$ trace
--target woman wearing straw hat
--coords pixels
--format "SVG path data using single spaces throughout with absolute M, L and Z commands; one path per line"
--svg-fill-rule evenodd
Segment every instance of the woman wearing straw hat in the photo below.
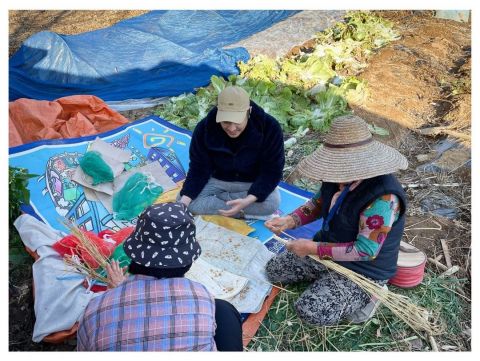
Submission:
M 198 123 L 193 133 L 189 151 L 190 159 L 189 170 L 178 199 L 189 207 L 190 211 L 195 214 L 219 214 L 224 216 L 266 219 L 277 210 L 280 203 L 280 193 L 277 186 L 281 179 L 285 160 L 284 151 L 283 134 L 278 121 L 249 99 L 248 93 L 240 86 L 228 86 L 218 94 L 218 105 L 212 109 L 204 119 Z
M 112 288 L 101 295 L 91 300 L 80 323 L 77 336 L 77 350 L 82 351 L 243 351 L 242 338 L 241 317 L 237 310 L 227 301 L 214 299 L 203 285 L 183 277 L 201 253 L 201 249 L 195 237 L 195 226 L 193 217 L 183 203 L 163 203 L 150 206 L 140 215 L 135 230 L 124 242 L 124 251 L 132 260 L 129 266 L 130 277 L 125 277 L 117 262 L 106 267 Z
M 290 283 L 309 280 L 313 282 L 297 300 L 295 306 L 299 317 L 309 323 L 317 325 L 333 325 L 346 318 L 354 322 L 362 322 L 373 316 L 378 303 L 370 298 L 358 285 L 336 273 L 328 272 L 323 265 L 306 256 L 317 255 L 323 259 L 331 259 L 351 270 L 369 278 L 381 286 L 386 286 L 387 281 L 395 274 L 399 248 L 405 221 L 406 195 L 393 173 L 398 170 L 407 168 L 407 159 L 394 149 L 373 139 L 366 123 L 358 116 L 348 115 L 334 119 L 323 145 L 299 164 L 299 171 L 305 176 L 322 182 L 321 188 L 311 200 L 288 215 L 267 221 L 265 225 L 276 234 L 305 225 L 319 219 L 323 219 L 320 229 L 309 239 L 301 238 L 287 243 L 287 251 L 273 258 L 265 267 L 271 282 Z

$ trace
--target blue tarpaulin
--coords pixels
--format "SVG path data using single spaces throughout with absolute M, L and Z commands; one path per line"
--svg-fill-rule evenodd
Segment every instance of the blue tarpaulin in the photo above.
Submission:
M 93 94 L 107 101 L 153 97 L 174 96 L 208 84 L 211 76 L 237 74 L 236 62 L 249 60 L 249 54 L 245 48 L 221 49 L 226 46 L 267 28 L 298 11 L 196 11 L 176 10 L 171 11 L 152 11 L 146 14 L 120 22 L 108 28 L 75 35 L 63 35 L 46 31 L 37 33 L 26 40 L 9 61 L 9 96 L 11 101 L 22 97 L 43 100 L 51 100 L 72 94 Z

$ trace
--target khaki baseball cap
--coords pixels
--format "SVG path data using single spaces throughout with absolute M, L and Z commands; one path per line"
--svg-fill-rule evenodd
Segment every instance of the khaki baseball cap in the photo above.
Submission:
M 219 93 L 217 101 L 217 110 L 216 121 L 217 123 L 222 122 L 242 123 L 246 116 L 247 112 L 250 107 L 250 101 L 248 93 L 242 88 L 238 86 L 228 86 Z

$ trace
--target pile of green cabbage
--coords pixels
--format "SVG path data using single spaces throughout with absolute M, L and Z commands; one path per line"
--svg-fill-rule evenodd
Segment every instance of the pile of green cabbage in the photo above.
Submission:
M 230 75 L 227 80 L 213 75 L 210 84 L 206 87 L 197 89 L 196 93 L 184 94 L 170 99 L 156 114 L 178 125 L 192 130 L 216 103 L 217 94 L 227 85 L 237 85 L 243 87 L 250 95 L 251 99 L 279 121 L 284 131 L 292 132 L 302 127 L 324 132 L 327 131 L 333 118 L 349 112 L 348 104 L 361 103 L 368 95 L 366 83 L 356 77 L 366 66 L 366 62 L 373 51 L 399 38 L 390 22 L 370 12 L 356 11 L 347 14 L 343 22 L 338 23 L 315 36 L 315 47 L 292 57 L 273 59 L 261 55 L 253 57 L 246 63 L 239 62 L 240 75 Z

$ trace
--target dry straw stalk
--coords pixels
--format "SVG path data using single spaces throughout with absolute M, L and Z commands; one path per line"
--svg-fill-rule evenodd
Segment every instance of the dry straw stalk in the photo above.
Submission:
M 330 260 L 321 260 L 318 256 L 310 255 L 309 257 L 322 264 L 328 268 L 346 277 L 359 286 L 370 295 L 378 299 L 398 317 L 418 333 L 423 331 L 430 335 L 439 334 L 443 332 L 443 328 L 437 323 L 430 321 L 429 312 L 425 309 L 412 303 L 407 297 L 396 294 L 379 286 L 367 278 L 340 265 Z M 274 235 L 274 239 L 284 244 L 288 243 L 288 241 L 278 236 Z
M 103 255 L 96 244 L 90 240 L 86 234 L 78 226 L 71 222 L 65 220 L 63 223 L 78 240 L 79 241 L 77 245 L 74 249 L 72 247 L 72 254 L 88 253 L 103 269 L 109 263 L 109 259 Z M 97 269 L 93 268 L 86 262 L 82 262 L 75 256 L 69 255 L 65 255 L 64 258 L 65 263 L 73 268 L 77 272 L 85 275 L 94 280 L 97 280 L 103 283 L 108 283 L 108 279 L 104 276 L 97 272 Z

